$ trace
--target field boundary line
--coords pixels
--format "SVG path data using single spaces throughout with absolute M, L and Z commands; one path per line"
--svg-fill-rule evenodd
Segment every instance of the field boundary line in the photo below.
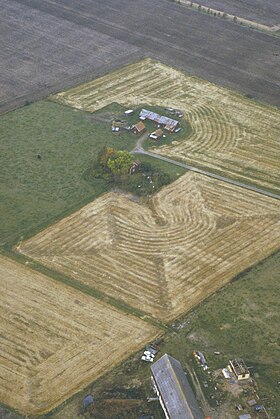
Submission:
M 140 51 L 133 52 L 123 57 L 116 62 L 112 62 L 101 66 L 92 70 L 89 70 L 83 73 L 67 77 L 65 80 L 61 79 L 61 81 L 47 84 L 45 87 L 37 88 L 32 92 L 13 98 L 10 100 L 4 100 L 0 102 L 0 115 L 11 112 L 15 110 L 39 101 L 48 100 L 48 97 L 65 90 L 79 86 L 79 85 L 93 80 L 111 73 L 123 67 L 142 60 L 142 59 L 149 58 L 149 54 L 139 50 Z
M 277 33 L 280 29 L 280 24 L 276 25 L 270 26 L 251 20 L 238 16 L 227 13 L 221 10 L 214 9 L 189 0 L 169 0 L 171 1 L 194 10 L 208 14 L 214 17 L 221 18 L 228 21 L 232 22 L 236 24 L 244 25 L 244 26 L 252 29 L 256 29 L 271 34 Z
M 60 272 L 51 269 L 43 265 L 31 258 L 23 254 L 10 250 L 6 250 L 2 249 L 1 254 L 21 264 L 54 280 L 62 283 L 81 292 L 113 307 L 127 314 L 129 314 L 165 332 L 170 331 L 174 331 L 173 327 L 156 318 L 151 317 L 149 314 L 139 309 L 133 307 L 126 303 L 114 298 L 95 288 L 81 283 Z

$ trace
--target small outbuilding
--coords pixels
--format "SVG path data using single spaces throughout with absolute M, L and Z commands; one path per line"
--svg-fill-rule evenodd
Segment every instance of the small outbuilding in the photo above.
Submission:
M 132 129 L 133 133 L 137 135 L 142 134 L 145 130 L 146 128 L 143 122 L 141 121 L 140 121 L 135 125 L 134 125 Z
M 239 419 L 251 419 L 252 418 L 250 414 L 241 414 L 243 415 L 239 415 Z
M 90 405 L 92 408 L 94 401 L 93 396 L 90 394 L 85 397 L 84 396 L 83 403 L 83 412 L 85 412 Z
M 208 367 L 205 357 L 202 352 L 198 351 L 197 351 L 193 353 L 195 354 L 194 355 L 196 359 L 199 363 L 202 366 L 203 370 L 207 370 L 208 368 Z
M 157 130 L 151 133 L 149 137 L 150 139 L 157 140 L 162 137 L 163 133 L 164 132 L 160 129 L 157 129 Z
M 229 361 L 229 368 L 233 373 L 238 380 L 250 379 L 250 373 L 243 359 L 235 359 Z
M 125 111 L 124 114 L 125 116 L 129 116 L 133 114 L 134 112 L 134 110 L 133 109 L 129 109 Z
M 129 171 L 129 174 L 133 174 L 139 172 L 141 165 L 141 161 L 137 160 L 134 160 L 132 164 Z

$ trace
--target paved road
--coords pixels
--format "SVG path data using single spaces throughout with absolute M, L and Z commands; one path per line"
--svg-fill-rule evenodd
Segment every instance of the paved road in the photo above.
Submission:
M 233 180 L 228 178 L 224 176 L 221 176 L 205 170 L 197 168 L 193 166 L 185 164 L 151 152 L 146 151 L 141 148 L 137 147 L 131 152 L 134 154 L 140 154 L 150 156 L 169 163 L 173 164 L 198 173 L 230 184 L 252 191 L 259 193 L 266 196 L 280 200 L 280 195 L 267 191 L 257 187 L 246 184 L 242 182 Z

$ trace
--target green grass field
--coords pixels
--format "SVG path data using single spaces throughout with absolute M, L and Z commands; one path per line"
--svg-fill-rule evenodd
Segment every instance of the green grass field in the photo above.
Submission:
M 42 101 L 22 108 L 1 117 L 0 141 L 1 145 L 0 163 L 1 167 L 0 200 L 0 246 L 10 247 L 20 239 L 32 235 L 40 229 L 71 212 L 108 190 L 110 186 L 103 179 L 96 179 L 88 176 L 88 172 L 100 149 L 106 145 L 119 149 L 132 150 L 137 139 L 133 134 L 123 133 L 115 134 L 111 132 L 110 116 L 120 114 L 125 109 L 121 106 L 116 104 L 110 105 L 94 114 L 79 111 L 72 108 L 47 101 Z M 155 162 L 155 166 L 168 171 L 173 179 L 185 171 L 164 163 Z M 145 161 L 152 160 L 145 157 Z M 40 153 L 41 159 L 36 156 Z
M 65 212 L 70 212 L 76 207 L 97 196 L 106 189 L 105 184 L 99 180 L 91 184 L 83 180 L 83 174 L 96 152 L 107 139 L 107 132 L 104 139 L 104 127 L 100 124 L 92 123 L 86 114 L 72 109 L 49 102 L 39 102 L 2 116 L 1 121 L 1 153 L 0 157 L 1 171 L 0 198 L 1 196 L 0 215 L 2 220 L 0 233 L 1 245 L 11 245 L 21 237 L 31 234 L 37 229 L 49 223 Z M 112 141 L 109 131 L 107 141 Z M 42 157 L 40 161 L 37 157 L 38 153 Z

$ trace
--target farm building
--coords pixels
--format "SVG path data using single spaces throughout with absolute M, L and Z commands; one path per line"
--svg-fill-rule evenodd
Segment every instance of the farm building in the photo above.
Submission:
M 93 396 L 90 394 L 86 396 L 83 400 L 83 412 L 85 412 L 88 407 L 91 406 L 92 408 L 94 401 Z
M 135 125 L 134 125 L 132 129 L 133 133 L 137 135 L 138 134 L 139 134 L 143 133 L 146 127 L 145 126 L 143 122 L 141 121 L 139 122 Z
M 192 390 L 188 382 L 180 362 L 167 354 L 165 354 L 151 366 L 152 376 L 152 381 L 166 418 L 171 419 L 203 419 L 204 417 Z
M 195 354 L 194 355 L 197 360 L 201 366 L 202 366 L 203 370 L 207 370 L 208 368 L 208 366 L 205 358 L 202 352 L 198 351 L 197 351 L 193 353 Z
M 133 114 L 134 112 L 134 110 L 133 109 L 129 109 L 125 111 L 124 114 L 125 116 L 129 116 Z
M 179 122 L 171 118 L 164 116 L 162 116 L 158 114 L 145 109 L 142 109 L 140 113 L 139 118 L 143 121 L 147 119 L 156 123 L 163 126 L 166 130 L 170 132 L 170 133 L 175 131 L 179 126 Z
M 245 362 L 241 359 L 233 359 L 235 360 L 230 360 L 229 363 L 230 370 L 231 370 L 238 380 L 248 379 L 250 378 L 250 374 L 248 369 L 246 366 Z
M 129 174 L 137 173 L 140 169 L 141 165 L 141 161 L 137 160 L 134 160 L 132 164 L 129 171 Z
M 163 133 L 164 132 L 160 129 L 157 129 L 157 130 L 150 134 L 149 138 L 155 140 L 156 140 L 162 137 Z

